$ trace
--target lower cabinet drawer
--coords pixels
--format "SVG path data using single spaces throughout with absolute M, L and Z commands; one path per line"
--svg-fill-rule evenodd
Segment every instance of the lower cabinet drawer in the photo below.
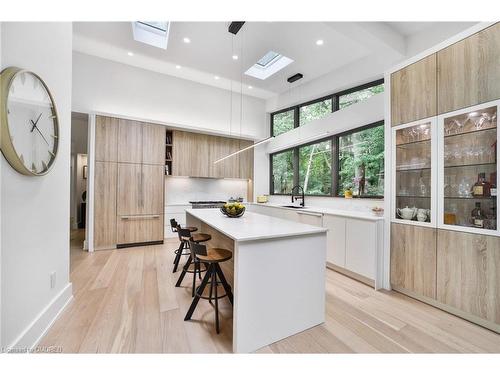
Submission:
M 162 213 L 157 215 L 141 215 L 119 216 L 117 218 L 117 245 L 125 244 L 142 243 L 146 242 L 161 241 L 164 239 L 164 218 Z

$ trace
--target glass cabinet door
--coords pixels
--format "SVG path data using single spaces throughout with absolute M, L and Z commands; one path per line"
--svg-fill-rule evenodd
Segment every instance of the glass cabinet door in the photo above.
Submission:
M 394 172 L 393 183 L 394 187 L 393 192 L 394 196 L 393 201 L 393 219 L 420 224 L 431 223 L 434 211 L 433 198 L 433 174 L 432 169 L 433 143 L 433 130 L 435 126 L 435 119 L 429 119 L 393 128 L 393 142 L 394 148 L 393 153 Z
M 490 105 L 477 106 L 461 111 L 457 111 L 440 117 L 440 131 L 443 138 L 441 156 L 441 177 L 440 186 L 442 197 L 442 209 L 440 223 L 446 226 L 458 226 L 466 228 L 476 228 L 471 231 L 497 231 L 497 225 L 497 115 L 497 104 L 488 103 Z

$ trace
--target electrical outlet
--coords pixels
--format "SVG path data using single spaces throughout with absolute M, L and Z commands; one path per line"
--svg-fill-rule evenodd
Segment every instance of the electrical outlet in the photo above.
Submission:
M 50 288 L 53 289 L 55 288 L 56 284 L 56 272 L 52 272 L 50 275 Z

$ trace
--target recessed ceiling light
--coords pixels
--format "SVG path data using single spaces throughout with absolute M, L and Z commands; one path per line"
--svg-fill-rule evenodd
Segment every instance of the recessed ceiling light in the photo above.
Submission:
M 134 56 L 134 54 L 132 52 L 128 52 L 127 55 L 130 56 Z
M 180 65 L 176 65 L 176 69 L 181 69 L 181 66 Z
M 217 80 L 221 77 L 218 76 L 214 76 L 214 79 Z
M 253 87 L 252 86 L 248 86 L 248 89 L 252 89 Z
M 237 60 L 238 59 L 238 55 L 233 55 L 232 58 L 233 60 Z
M 324 41 L 320 39 L 316 41 L 316 45 L 320 46 L 324 44 Z
M 184 37 L 183 39 L 184 43 L 190 43 L 191 41 L 188 37 Z

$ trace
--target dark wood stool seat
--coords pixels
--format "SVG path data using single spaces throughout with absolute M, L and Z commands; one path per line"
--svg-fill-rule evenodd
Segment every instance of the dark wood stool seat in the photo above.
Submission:
M 202 233 L 194 233 L 196 234 L 192 234 L 192 241 L 196 243 L 205 242 L 211 240 L 211 238 L 212 238 L 210 234 Z M 188 241 L 190 240 L 188 239 L 187 239 Z
M 220 333 L 219 320 L 218 300 L 227 297 L 232 305 L 233 303 L 233 296 L 230 285 L 227 282 L 219 264 L 229 260 L 232 258 L 232 252 L 226 249 L 218 248 L 208 248 L 203 244 L 197 243 L 191 240 L 190 245 L 191 251 L 197 261 L 202 262 L 208 265 L 207 271 L 200 285 L 196 290 L 193 300 L 188 310 L 184 319 L 185 321 L 190 320 L 200 299 L 208 299 L 211 303 L 214 299 L 216 331 L 218 335 Z M 222 285 L 226 294 L 219 297 L 217 287 L 220 283 Z M 204 290 L 210 281 L 210 290 L 208 298 L 203 295 Z
M 176 220 L 172 218 L 170 222 L 172 232 L 177 233 L 179 238 L 180 243 L 178 249 L 174 250 L 175 257 L 173 262 L 174 266 L 173 269 L 173 273 L 176 273 L 181 257 L 181 256 L 190 255 L 191 253 L 189 249 L 189 244 L 182 240 L 178 231 L 178 227 L 180 227 Z M 191 232 L 197 232 L 198 228 L 190 226 L 192 227 L 184 227 Z
M 207 255 L 202 255 L 198 254 L 196 255 L 199 260 L 206 263 L 218 263 L 226 261 L 232 258 L 232 252 L 226 249 L 218 248 L 208 248 L 207 251 Z

